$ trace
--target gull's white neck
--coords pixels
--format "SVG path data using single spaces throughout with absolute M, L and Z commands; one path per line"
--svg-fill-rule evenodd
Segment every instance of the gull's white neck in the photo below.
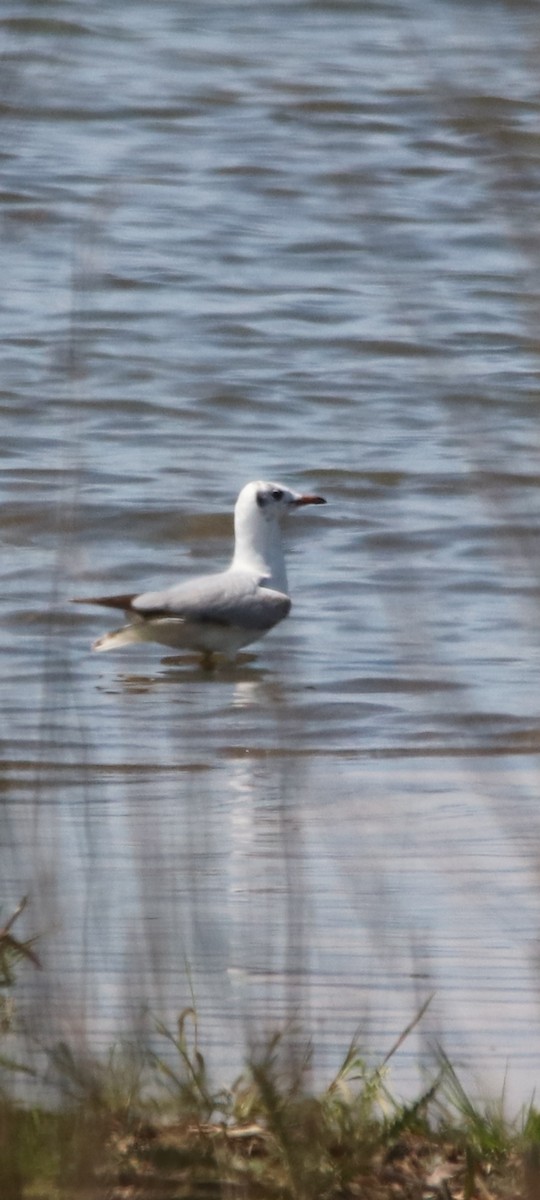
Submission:
M 264 579 L 267 586 L 287 594 L 288 587 L 280 524 L 277 520 L 265 516 L 264 512 L 252 504 L 236 506 L 235 513 L 235 548 L 231 567 L 235 569 L 248 571 Z

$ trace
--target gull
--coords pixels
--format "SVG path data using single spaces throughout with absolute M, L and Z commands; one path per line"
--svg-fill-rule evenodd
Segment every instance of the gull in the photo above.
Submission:
M 201 655 L 205 664 L 210 666 L 216 653 L 232 660 L 239 650 L 263 636 L 288 615 L 291 608 L 281 533 L 282 520 L 291 512 L 301 507 L 326 503 L 325 499 L 319 495 L 297 493 L 278 483 L 253 480 L 245 485 L 238 496 L 234 512 L 234 553 L 230 566 L 222 572 L 201 576 L 159 591 L 76 598 L 75 603 L 93 604 L 123 610 L 130 623 L 101 636 L 93 644 L 93 651 L 103 652 L 142 642 L 155 642 L 175 649 L 195 651 Z

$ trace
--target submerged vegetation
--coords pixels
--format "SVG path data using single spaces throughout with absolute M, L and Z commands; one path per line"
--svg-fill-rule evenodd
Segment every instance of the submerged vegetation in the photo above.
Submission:
M 56 1084 L 57 1102 L 49 1107 L 32 1103 L 32 1071 L 20 1063 L 1 1057 L 0 1116 L 0 1197 L 4 1200 L 191 1200 L 196 1197 L 223 1197 L 227 1200 L 390 1200 L 536 1200 L 540 1195 L 540 1113 L 531 1105 L 513 1123 L 507 1119 L 503 1103 L 482 1107 L 472 1101 L 444 1053 L 439 1050 L 434 1077 L 414 1102 L 402 1103 L 392 1096 L 388 1080 L 389 1061 L 424 1014 L 426 1003 L 378 1067 L 369 1066 L 354 1039 L 339 1070 L 329 1084 L 316 1095 L 308 1085 L 310 1054 L 292 1064 L 282 1034 L 271 1037 L 263 1051 L 251 1055 L 241 1076 L 227 1089 L 214 1090 L 200 1046 L 195 1005 L 181 1012 L 174 1033 L 158 1022 L 155 1030 L 163 1042 L 163 1054 L 131 1041 L 113 1048 L 103 1060 L 86 1056 L 63 1043 L 49 1051 L 49 1076 Z M 14 969 L 21 958 L 40 966 L 31 942 L 18 941 L 11 930 L 23 904 L 0 931 L 0 984 L 2 992 L 2 1028 L 5 1034 L 13 1028 L 14 1014 L 8 998 L 15 982 Z M 25 1102 L 16 1101 L 10 1082 L 20 1070 L 30 1076 Z

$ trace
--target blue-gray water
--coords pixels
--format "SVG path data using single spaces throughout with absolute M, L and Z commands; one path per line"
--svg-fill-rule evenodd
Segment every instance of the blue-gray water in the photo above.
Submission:
M 0 17 L 0 126 L 2 502 L 2 897 L 5 916 L 27 891 L 32 901 L 19 931 L 39 932 L 43 972 L 23 971 L 21 1013 L 50 1040 L 65 1035 L 102 1045 L 137 1026 L 145 1004 L 168 1024 L 189 999 L 186 963 L 214 1067 L 230 1080 L 249 1039 L 292 1018 L 314 1039 L 321 1070 L 332 1070 L 358 1026 L 372 1055 L 382 1056 L 425 998 L 435 993 L 430 1009 L 394 1065 L 406 1086 L 436 1040 L 485 1087 L 499 1087 L 507 1067 L 511 1095 L 523 1100 L 536 1084 L 540 1062 L 538 930 L 540 917 L 539 365 L 540 18 L 535 4 L 201 0 L 126 4 L 6 1 Z M 157 646 L 92 658 L 89 642 L 112 625 L 106 612 L 70 608 L 72 594 L 147 588 L 221 565 L 230 553 L 232 505 L 242 483 L 259 476 L 321 491 L 329 507 L 297 514 L 288 536 L 292 615 L 236 667 L 209 676 L 192 662 L 168 663 Z

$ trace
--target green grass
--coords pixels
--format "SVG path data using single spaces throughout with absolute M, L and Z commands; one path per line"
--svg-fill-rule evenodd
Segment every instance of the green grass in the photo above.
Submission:
M 259 1056 L 253 1056 L 229 1090 L 213 1091 L 195 1030 L 196 1014 L 191 1008 L 182 1013 L 174 1035 L 160 1026 L 167 1060 L 130 1043 L 114 1048 L 103 1062 L 78 1056 L 64 1044 L 50 1056 L 64 1098 L 53 1111 L 18 1105 L 4 1093 L 0 1106 L 0 1196 L 5 1200 L 192 1200 L 196 1197 L 253 1200 L 446 1200 L 487 1200 L 493 1198 L 532 1200 L 540 1195 L 540 1114 L 532 1105 L 512 1123 L 505 1118 L 502 1105 L 475 1107 L 450 1064 L 442 1057 L 437 1075 L 414 1102 L 404 1104 L 391 1096 L 387 1065 L 368 1066 L 356 1042 L 352 1043 L 337 1074 L 316 1094 L 308 1087 L 310 1056 L 291 1068 L 283 1038 L 276 1034 Z M 170 1048 L 174 1048 L 178 1059 L 171 1065 Z
M 276 1032 L 258 1054 L 253 1053 L 230 1089 L 214 1089 L 201 1046 L 195 1002 L 180 1013 L 174 1032 L 157 1021 L 156 1032 L 162 1040 L 163 1054 L 128 1040 L 98 1059 L 61 1042 L 49 1053 L 48 1079 L 56 1081 L 58 1104 L 52 1109 L 16 1102 L 11 1084 L 20 1070 L 27 1071 L 26 1095 L 31 1097 L 32 1075 L 24 1065 L 0 1059 L 0 1200 L 213 1200 L 455 1200 L 538 1200 L 540 1196 L 540 1113 L 532 1103 L 512 1121 L 506 1116 L 504 1098 L 484 1106 L 472 1100 L 447 1057 L 440 1051 L 433 1077 L 414 1101 L 403 1103 L 392 1096 L 389 1063 L 426 1010 L 427 1001 L 378 1066 L 370 1065 L 355 1037 L 334 1077 L 318 1093 L 312 1090 L 310 1048 L 300 1060 L 287 1054 L 287 1038 Z M 18 943 L 11 930 L 20 908 L 0 932 L 0 986 L 3 990 L 2 1028 L 9 1029 L 13 1022 L 12 995 L 17 963 L 24 959 L 38 965 L 31 943 Z

